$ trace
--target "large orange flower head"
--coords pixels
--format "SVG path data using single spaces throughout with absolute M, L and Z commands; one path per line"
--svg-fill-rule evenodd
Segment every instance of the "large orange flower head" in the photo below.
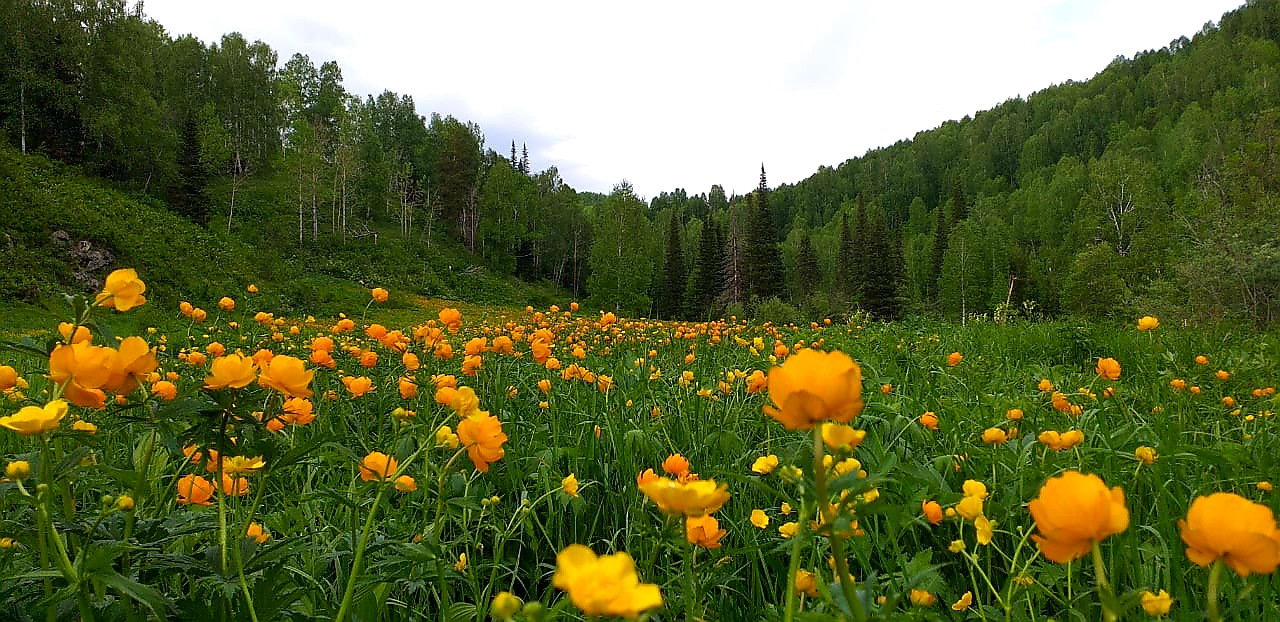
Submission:
M 204 387 L 208 389 L 243 388 L 253 382 L 257 377 L 257 366 L 252 358 L 233 353 L 229 355 L 217 357 L 211 362 L 210 375 L 206 378 Z
M 182 505 L 193 504 L 205 506 L 211 505 L 211 498 L 215 491 L 212 483 L 200 476 L 188 474 L 179 479 L 177 486 L 177 502 Z
M 104 283 L 103 291 L 96 296 L 95 304 L 123 312 L 146 303 L 146 298 L 143 294 L 146 289 L 145 283 L 139 279 L 135 269 L 118 269 L 109 274 Z
M 720 539 L 728 532 L 718 526 L 718 522 L 713 515 L 708 514 L 698 517 L 686 517 L 686 539 L 690 543 L 703 548 L 716 549 L 721 547 Z
M 360 465 L 360 476 L 363 481 L 384 481 L 397 471 L 398 464 L 395 458 L 381 452 L 375 451 L 368 454 L 362 461 Z
M 105 407 L 105 395 L 102 388 L 111 378 L 111 367 L 117 351 L 106 347 L 93 346 L 86 342 L 79 342 L 72 345 L 58 345 L 50 355 L 49 368 L 49 378 L 56 384 L 63 386 L 64 397 L 74 405 L 100 409 Z
M 274 357 L 262 366 L 258 381 L 260 385 L 277 390 L 289 397 L 301 397 L 308 398 L 313 395 L 310 385 L 314 374 L 314 370 L 307 370 L 302 360 L 291 356 L 281 355 Z
M 863 408 L 861 371 L 858 365 L 844 353 L 837 351 L 827 353 L 811 349 L 804 349 L 791 356 L 783 366 L 772 368 L 767 376 L 770 397 L 774 405 L 766 405 L 763 409 L 765 413 L 782 423 L 788 429 L 810 429 L 817 423 L 826 419 L 846 424 L 859 414 Z
M 552 581 L 556 587 L 567 592 L 572 603 L 588 616 L 607 616 L 636 619 L 642 612 L 662 606 L 662 599 L 658 585 L 641 583 L 635 571 L 633 559 L 625 552 L 598 557 L 589 547 L 574 544 L 567 547 L 557 555 L 557 569 Z
M 438 317 L 440 323 L 448 328 L 451 333 L 455 333 L 461 328 L 462 322 L 462 315 L 460 311 L 454 308 L 444 308 L 439 312 Z
M 487 473 L 490 464 L 504 457 L 505 451 L 502 446 L 509 438 L 502 430 L 501 422 L 486 411 L 475 411 L 474 413 L 464 417 L 458 424 L 456 432 L 461 442 L 466 449 L 470 460 L 478 471 Z
M 1191 504 L 1187 518 L 1178 522 L 1188 558 L 1197 565 L 1208 566 L 1221 559 L 1242 578 L 1252 573 L 1272 573 L 1280 564 L 1280 534 L 1272 510 L 1268 507 L 1232 493 L 1219 492 L 1196 498 Z
M 1038 497 L 1030 502 L 1029 508 L 1040 534 L 1032 536 L 1046 558 L 1057 563 L 1066 563 L 1089 553 L 1093 545 L 1109 536 L 1123 532 L 1129 525 L 1129 513 L 1124 503 L 1124 492 L 1118 487 L 1108 489 L 1102 479 L 1092 474 L 1084 474 L 1073 470 L 1049 479 L 1041 489 Z
M 103 386 L 104 390 L 122 394 L 131 393 L 138 386 L 140 379 L 145 377 L 158 367 L 155 349 L 150 347 L 145 340 L 137 336 L 131 336 L 122 340 L 118 349 L 111 360 L 110 374 Z
M 1098 376 L 1111 381 L 1117 381 L 1121 374 L 1121 367 L 1119 363 L 1115 358 L 1099 358 L 1096 367 L 1096 372 Z
M 640 491 L 657 504 L 661 511 L 672 515 L 700 516 L 718 511 L 730 497 L 726 484 L 718 484 L 713 480 L 698 480 L 682 482 L 665 478 L 660 478 L 639 484 Z

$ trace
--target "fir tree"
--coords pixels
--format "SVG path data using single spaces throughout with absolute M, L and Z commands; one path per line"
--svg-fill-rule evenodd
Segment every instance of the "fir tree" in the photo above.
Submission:
M 746 240 L 743 211 L 748 211 L 746 205 L 740 203 L 730 208 L 728 227 L 723 236 L 723 245 L 722 268 L 723 284 L 719 298 L 720 304 L 742 303 L 747 294 L 746 265 L 749 261 L 746 255 Z
M 527 143 L 522 143 L 522 153 L 518 168 L 520 172 L 526 175 L 530 175 L 530 165 L 528 153 Z
M 869 246 L 874 243 L 868 225 L 864 197 L 860 192 L 856 198 L 856 207 L 854 225 L 854 230 L 851 236 L 852 246 L 849 250 L 850 260 L 850 292 L 853 299 L 857 301 L 861 301 L 863 293 L 872 277 L 871 273 L 874 269 L 868 250 Z
M 519 162 L 517 156 L 516 144 L 514 140 L 512 140 L 511 145 L 511 153 L 509 162 L 513 170 L 519 170 Z
M 899 232 L 890 230 L 884 217 L 879 214 L 868 222 L 867 243 L 866 254 L 869 265 L 874 266 L 864 286 L 863 295 L 863 308 L 872 313 L 877 318 L 887 320 L 897 319 L 901 312 L 901 301 L 899 293 L 903 277 L 903 262 Z
M 687 278 L 684 271 L 684 263 L 681 239 L 681 224 L 678 212 L 672 210 L 667 240 L 664 280 L 665 287 L 663 291 L 659 291 L 657 297 L 658 316 L 677 320 L 682 315 L 682 296 Z
M 837 256 L 837 272 L 834 290 L 844 296 L 850 295 L 852 276 L 853 242 L 850 231 L 847 213 L 842 211 Z

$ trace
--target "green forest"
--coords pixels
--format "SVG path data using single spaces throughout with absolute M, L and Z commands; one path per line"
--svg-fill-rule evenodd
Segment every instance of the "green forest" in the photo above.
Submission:
M 790 322 L 865 313 L 880 320 L 925 314 L 958 319 L 1156 314 L 1171 321 L 1238 320 L 1265 328 L 1280 317 L 1280 1 L 1255 0 L 1165 47 L 1118 58 L 1088 81 L 1057 84 L 815 172 L 800 182 L 770 186 L 764 162 L 756 191 L 731 197 L 720 187 L 662 192 L 646 201 L 623 179 L 607 195 L 574 190 L 553 167 L 534 172 L 523 144 L 489 144 L 480 126 L 444 112 L 420 112 L 410 94 L 347 92 L 338 59 L 319 62 L 300 54 L 282 60 L 269 44 L 231 33 L 210 44 L 171 33 L 124 0 L 17 2 L 0 4 L 0 205 L 6 212 L 0 262 L 15 268 L 0 277 L 0 299 L 33 302 L 69 287 L 91 290 L 94 266 L 55 238 L 83 240 L 193 296 L 254 280 L 280 283 L 281 304 L 325 304 L 324 286 L 339 282 L 388 284 L 416 294 L 482 301 L 574 299 L 633 315 L 698 320 L 729 314 Z

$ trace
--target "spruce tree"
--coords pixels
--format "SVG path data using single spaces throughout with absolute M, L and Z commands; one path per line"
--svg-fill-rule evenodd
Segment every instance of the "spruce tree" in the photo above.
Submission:
M 201 150 L 198 128 L 194 117 L 188 116 L 182 124 L 180 149 L 178 155 L 178 181 L 171 193 L 171 202 L 174 210 L 201 225 L 208 224 L 209 208 L 205 192 L 207 181 L 207 173 L 202 165 Z
M 850 250 L 850 291 L 852 298 L 856 301 L 861 301 L 869 280 L 873 277 L 872 272 L 874 268 L 868 250 L 870 245 L 874 243 L 873 234 L 869 229 L 863 196 L 860 192 L 856 198 L 856 207 L 854 225 L 855 229 L 851 233 L 852 246 Z
M 714 307 L 722 281 L 724 257 L 720 228 L 713 218 L 709 218 L 704 226 L 700 244 L 696 275 L 694 283 L 694 308 L 690 310 L 693 316 L 699 319 L 707 319 Z
M 946 215 L 945 205 L 939 205 L 936 209 L 934 242 L 933 249 L 932 274 L 929 282 L 933 285 L 931 293 L 936 301 L 938 294 L 938 281 L 942 273 L 942 265 L 948 243 L 949 224 Z
M 664 277 L 665 290 L 658 292 L 657 301 L 658 313 L 660 317 L 671 319 L 679 319 L 682 314 L 682 298 L 687 278 L 684 269 L 684 263 L 681 239 L 681 224 L 678 212 L 672 210 L 667 240 Z
M 746 285 L 751 296 L 759 300 L 764 300 L 778 295 L 782 292 L 783 278 L 782 260 L 768 198 L 768 185 L 763 165 L 762 165 L 759 186 L 753 196 L 754 204 L 749 211 L 752 215 L 749 224 L 747 261 L 745 274 L 747 278 Z
M 530 163 L 528 153 L 527 143 L 522 143 L 522 154 L 519 163 L 519 171 L 526 175 L 530 175 Z
M 842 211 L 838 245 L 836 282 L 834 290 L 844 297 L 848 297 L 851 292 L 851 288 L 853 265 L 853 242 L 850 231 L 847 213 Z
M 899 293 L 903 273 L 901 243 L 897 232 L 890 230 L 883 215 L 878 214 L 867 222 L 867 227 L 865 255 L 869 266 L 873 267 L 863 289 L 863 308 L 870 312 L 879 319 L 891 320 L 899 317 L 901 309 Z
M 516 144 L 514 140 L 512 140 L 511 145 L 511 153 L 509 162 L 513 170 L 518 170 L 519 166 L 519 162 L 517 156 Z
M 796 273 L 794 280 L 798 289 L 796 298 L 802 298 L 814 292 L 821 282 L 821 275 L 817 257 L 812 245 L 810 235 L 807 229 L 802 231 L 797 254 Z

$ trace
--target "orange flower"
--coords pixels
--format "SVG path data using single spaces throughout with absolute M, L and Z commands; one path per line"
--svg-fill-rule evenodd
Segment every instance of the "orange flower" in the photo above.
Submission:
M 1117 381 L 1121 374 L 1121 365 L 1113 358 L 1107 358 L 1100 358 L 1097 363 L 1096 370 L 1097 375 L 1111 381 Z
M 219 308 L 226 312 L 234 311 L 236 304 L 233 298 L 223 296 L 218 303 Z
M 137 388 L 140 379 L 145 377 L 158 367 L 155 349 L 150 347 L 141 337 L 131 336 L 121 341 L 119 348 L 111 359 L 111 374 L 102 387 L 106 391 L 127 395 Z
M 1268 507 L 1232 493 L 1219 492 L 1196 498 L 1191 504 L 1187 518 L 1178 523 L 1188 558 L 1197 565 L 1208 566 L 1221 559 L 1242 578 L 1252 573 L 1272 573 L 1280 564 L 1280 534 L 1272 510 Z
M 958 352 L 953 352 L 948 355 L 947 360 L 948 365 L 953 367 L 958 365 L 964 358 L 962 354 Z
M 448 328 L 451 333 L 456 333 L 461 327 L 461 320 L 462 316 L 459 310 L 452 308 L 444 308 L 439 312 L 438 317 L 440 323 Z
M 662 478 L 656 474 L 652 469 L 647 469 L 636 476 L 637 487 L 642 487 L 647 484 L 658 481 Z
M 253 382 L 257 376 L 257 370 L 254 360 L 236 353 L 231 355 L 217 357 L 212 362 L 210 371 L 211 375 L 206 378 L 204 387 L 207 389 L 242 388 Z
M 720 540 L 728 531 L 719 528 L 718 522 L 710 513 L 702 516 L 686 518 L 686 541 L 703 548 L 714 549 L 721 548 Z
M 63 338 L 64 342 L 72 344 L 82 342 L 87 342 L 92 340 L 92 334 L 87 326 L 75 326 L 68 322 L 61 322 L 58 328 L 60 334 Z M 72 333 L 74 327 L 74 336 Z
M 389 293 L 386 289 L 379 287 L 372 289 L 370 293 L 373 300 L 378 303 L 383 303 L 387 301 L 389 297 Z
M 1156 329 L 1159 325 L 1159 320 L 1152 316 L 1144 316 L 1137 321 L 1137 330 L 1144 332 Z
M 262 366 L 258 381 L 260 385 L 277 390 L 289 397 L 299 397 L 310 398 L 313 394 L 310 385 L 315 370 L 306 370 L 303 361 L 291 356 L 281 355 L 273 357 L 269 362 Z
M 927 520 L 933 525 L 939 525 L 943 518 L 943 512 L 940 504 L 936 501 L 922 501 L 922 512 Z
M 465 356 L 461 370 L 464 375 L 471 376 L 476 376 L 483 366 L 483 360 L 481 356 Z
M 146 298 L 143 294 L 146 289 L 145 283 L 139 279 L 135 270 L 131 269 L 119 269 L 110 273 L 105 280 L 103 291 L 96 296 L 95 304 L 123 312 L 146 303 Z
M 360 465 L 360 476 L 363 481 L 384 481 L 389 477 L 395 473 L 398 468 L 398 464 L 394 457 L 389 456 L 381 452 L 375 451 L 368 454 L 362 461 Z
M 982 441 L 986 444 L 991 445 L 1002 444 L 1006 442 L 1008 438 L 1006 432 L 1002 429 L 993 427 L 985 430 L 982 435 Z
M 662 468 L 664 472 L 672 475 L 681 476 L 689 473 L 690 465 L 687 459 L 679 453 L 671 455 L 663 461 Z
M 177 395 L 177 386 L 171 382 L 166 380 L 162 380 L 151 385 L 151 392 L 164 401 L 173 401 Z
M 861 369 L 845 354 L 838 351 L 827 353 L 811 349 L 803 349 L 790 357 L 784 366 L 772 368 L 767 376 L 770 397 L 774 405 L 764 405 L 764 412 L 780 422 L 788 429 L 811 429 L 815 423 L 825 420 L 847 423 L 859 414 L 863 407 L 861 392 Z
M 488 471 L 490 463 L 499 460 L 506 454 L 502 446 L 509 438 L 503 433 L 500 421 L 485 411 L 477 411 L 462 419 L 457 426 L 457 434 L 461 442 L 466 448 L 468 455 L 476 469 L 483 473 Z
M 418 356 L 409 352 L 402 353 L 402 363 L 407 371 L 415 371 L 419 369 L 421 364 Z
M 1109 490 L 1098 476 L 1071 470 L 1048 480 L 1041 489 L 1038 497 L 1030 502 L 1029 508 L 1040 534 L 1032 536 L 1046 558 L 1057 563 L 1065 563 L 1089 553 L 1093 545 L 1109 536 L 1123 532 L 1129 525 L 1129 513 L 1124 503 L 1124 495 L 1121 488 L 1115 487 Z
M 931 411 L 928 411 L 919 417 L 919 423 L 923 426 L 931 430 L 936 431 L 939 425 L 939 419 L 936 414 Z
M 398 388 L 402 399 L 410 399 L 416 396 L 418 389 L 417 385 L 411 377 L 403 376 L 398 379 Z
M 377 353 L 372 351 L 365 351 L 360 354 L 359 361 L 361 366 L 367 368 L 371 368 L 376 366 L 378 359 Z
M 417 490 L 417 485 L 415 479 L 408 475 L 401 475 L 395 479 L 394 486 L 397 491 L 407 493 L 413 492 Z
M 177 486 L 177 503 L 182 505 L 193 504 L 204 506 L 212 505 L 210 500 L 215 491 L 213 485 L 203 477 L 189 474 L 179 479 Z
M 69 345 L 58 345 L 50 355 L 49 368 L 49 377 L 52 382 L 64 387 L 64 397 L 74 405 L 100 409 L 105 407 L 105 394 L 102 388 L 111 377 L 111 368 L 116 352 L 110 348 L 93 346 L 86 341 Z
M 357 377 L 343 376 L 342 382 L 352 396 L 357 398 L 363 396 L 373 390 L 373 384 L 371 379 L 363 376 Z
M 571 544 L 558 554 L 556 571 L 553 577 L 553 585 L 569 594 L 570 601 L 588 616 L 622 617 L 635 620 L 644 611 L 662 606 L 662 599 L 658 585 L 640 583 L 635 571 L 633 559 L 625 552 L 597 557 L 590 548 L 577 544 Z

